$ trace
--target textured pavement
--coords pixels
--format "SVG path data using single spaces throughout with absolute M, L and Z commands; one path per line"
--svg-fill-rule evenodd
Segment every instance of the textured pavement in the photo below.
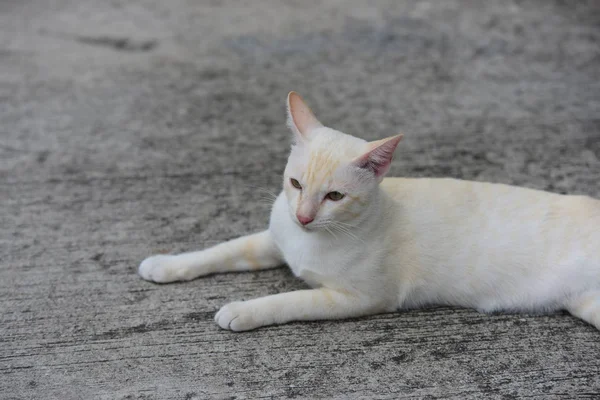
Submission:
M 7 0 L 0 2 L 0 399 L 141 399 L 268 398 L 587 398 L 598 398 L 600 391 L 600 332 L 563 312 L 549 315 L 483 315 L 467 309 L 437 308 L 335 322 L 294 323 L 238 334 L 220 330 L 212 318 L 220 306 L 230 302 L 304 287 L 285 268 L 257 273 L 224 274 L 179 284 L 157 285 L 143 281 L 135 273 L 140 260 L 153 253 L 194 250 L 265 228 L 270 208 L 264 190 L 278 192 L 289 145 L 284 113 L 285 95 L 292 89 L 303 95 L 324 124 L 370 140 L 402 132 L 406 133 L 390 173 L 397 176 L 444 176 L 515 184 L 557 192 L 600 196 L 600 4 L 596 1 L 377 1 L 276 1 Z

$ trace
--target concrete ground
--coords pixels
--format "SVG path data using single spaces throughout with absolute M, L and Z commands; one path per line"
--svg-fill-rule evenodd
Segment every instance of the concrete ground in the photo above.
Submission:
M 262 188 L 278 192 L 290 137 L 285 127 L 284 102 L 288 90 L 300 91 L 324 123 L 370 140 L 403 131 L 406 135 L 390 173 L 400 176 L 441 176 L 509 183 L 557 192 L 600 196 L 600 3 L 596 1 L 377 1 L 304 1 L 4 0 L 0 10 L 0 399 L 23 399 L 366 398 L 598 398 L 600 391 L 600 332 L 563 312 L 544 316 L 498 314 L 490 316 L 464 309 L 438 308 L 336 322 L 297 323 L 238 334 L 219 329 L 212 319 L 217 309 L 228 302 L 304 287 L 285 269 L 213 276 L 186 283 L 157 286 L 136 276 L 136 265 L 149 254 L 197 249 L 265 228 L 269 211 Z

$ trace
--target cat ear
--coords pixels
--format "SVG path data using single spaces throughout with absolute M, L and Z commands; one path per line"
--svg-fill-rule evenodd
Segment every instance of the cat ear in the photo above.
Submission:
M 369 149 L 366 153 L 354 160 L 352 163 L 360 168 L 370 170 L 381 181 L 390 168 L 394 152 L 403 135 L 399 133 L 399 135 L 368 143 Z
M 308 139 L 308 132 L 312 130 L 323 126 L 317 119 L 299 94 L 293 91 L 288 94 L 287 103 L 287 111 L 288 115 L 287 124 L 294 133 L 299 143 Z

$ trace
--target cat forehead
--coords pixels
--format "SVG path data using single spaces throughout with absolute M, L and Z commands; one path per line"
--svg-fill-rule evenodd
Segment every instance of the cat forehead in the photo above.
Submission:
M 347 165 L 354 159 L 361 155 L 365 152 L 367 142 L 361 139 L 327 128 L 323 128 L 312 134 L 309 142 L 296 145 L 293 149 L 288 163 L 288 167 L 301 178 L 304 183 L 313 187 L 325 186 L 335 179 L 343 179 L 347 177 L 346 168 L 342 168 Z
M 310 140 L 306 143 L 302 144 L 303 150 L 302 155 L 315 162 L 320 162 L 349 161 L 363 154 L 366 150 L 367 141 L 327 127 L 322 127 L 312 131 L 310 135 Z

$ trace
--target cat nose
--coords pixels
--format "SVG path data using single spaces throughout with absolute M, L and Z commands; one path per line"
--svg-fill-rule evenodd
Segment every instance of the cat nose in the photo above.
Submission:
M 313 221 L 314 219 L 314 217 L 306 217 L 299 214 L 296 215 L 298 220 L 302 225 L 306 225 Z

